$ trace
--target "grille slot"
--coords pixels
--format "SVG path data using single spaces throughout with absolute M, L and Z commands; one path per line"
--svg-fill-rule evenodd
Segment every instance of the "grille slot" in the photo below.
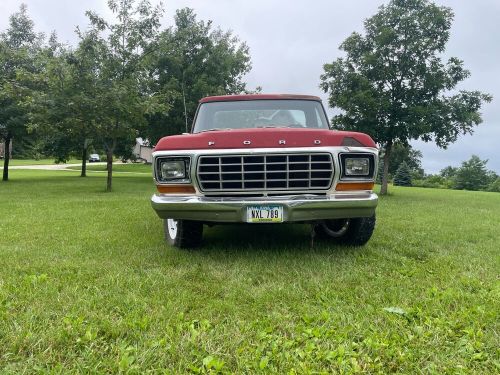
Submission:
M 200 156 L 197 168 L 197 176 L 201 191 L 207 192 L 229 192 L 252 191 L 292 191 L 327 190 L 331 185 L 334 170 L 332 156 L 328 153 L 294 153 L 292 154 L 240 155 Z

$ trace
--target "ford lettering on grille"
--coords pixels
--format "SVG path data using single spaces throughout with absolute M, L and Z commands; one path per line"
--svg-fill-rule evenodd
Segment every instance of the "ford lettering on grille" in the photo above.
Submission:
M 292 154 L 234 155 L 200 156 L 197 169 L 197 175 L 200 189 L 205 192 L 277 191 L 326 191 L 331 185 L 334 169 L 331 153 L 294 153 Z

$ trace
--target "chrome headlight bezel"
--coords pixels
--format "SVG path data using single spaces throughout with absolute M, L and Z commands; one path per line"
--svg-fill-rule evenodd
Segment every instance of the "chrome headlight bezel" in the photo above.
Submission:
M 155 163 L 155 178 L 158 183 L 164 184 L 173 183 L 177 184 L 182 183 L 191 183 L 191 156 L 161 156 L 156 158 Z M 164 170 L 164 166 L 169 163 L 173 166 L 177 166 L 178 170 L 183 173 L 177 176 L 173 176 L 169 177 L 165 176 Z M 171 170 L 175 170 L 175 167 L 171 169 Z
M 354 180 L 373 181 L 375 174 L 375 155 L 371 153 L 339 153 L 339 160 L 341 169 L 340 180 Z M 359 170 L 360 167 L 364 168 L 363 163 L 367 163 L 366 168 L 364 171 L 357 173 L 352 170 L 352 167 L 356 165 L 357 162 Z M 351 167 L 349 168 L 347 163 L 351 163 Z

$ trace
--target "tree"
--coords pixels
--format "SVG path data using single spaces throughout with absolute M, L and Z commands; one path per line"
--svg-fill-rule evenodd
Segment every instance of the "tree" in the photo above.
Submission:
M 394 178 L 394 185 L 397 186 L 412 186 L 412 182 L 411 171 L 409 167 L 406 162 L 402 162 L 396 172 Z
M 457 172 L 458 168 L 450 166 L 447 166 L 440 171 L 440 176 L 441 176 L 446 179 L 450 179 L 454 178 Z
M 456 173 L 454 183 L 454 188 L 461 190 L 484 190 L 488 186 L 491 181 L 491 175 L 486 167 L 487 160 L 481 160 L 477 155 L 473 155 L 468 161 L 464 161 Z
M 411 145 L 406 145 L 399 143 L 395 143 L 391 152 L 390 161 L 389 159 L 390 166 L 388 172 L 388 181 L 394 176 L 402 163 L 405 162 L 409 168 L 412 174 L 415 178 L 420 179 L 424 177 L 424 171 L 421 164 L 422 153 L 418 150 L 413 149 Z M 381 146 L 379 154 L 379 164 L 377 178 L 377 183 L 382 184 L 384 172 L 384 163 L 385 149 Z
M 381 6 L 376 14 L 365 21 L 365 34 L 353 33 L 339 46 L 345 53 L 345 57 L 339 58 L 331 64 L 324 65 L 324 73 L 321 77 L 321 87 L 329 96 L 329 105 L 343 110 L 331 121 L 341 129 L 354 130 L 368 133 L 385 149 L 384 162 L 384 173 L 381 194 L 386 194 L 391 154 L 395 142 L 407 145 L 410 140 L 434 141 L 439 147 L 445 148 L 462 134 L 472 133 L 474 126 L 482 122 L 480 111 L 482 104 L 491 100 L 491 96 L 477 91 L 460 91 L 453 95 L 445 95 L 470 75 L 459 58 L 452 57 L 446 62 L 442 61 L 441 56 L 448 40 L 453 14 L 450 8 L 435 5 L 427 0 L 392 0 L 386 5 Z
M 71 153 L 76 152 L 81 155 L 82 161 L 81 176 L 86 177 L 86 163 L 88 156 L 88 150 L 95 137 L 97 126 L 102 105 L 101 100 L 104 88 L 100 80 L 99 73 L 102 63 L 102 56 L 105 50 L 96 33 L 92 31 L 84 33 L 77 29 L 80 40 L 78 47 L 74 50 L 57 42 L 55 35 L 50 36 L 49 44 L 42 54 L 44 69 L 38 78 L 41 83 L 41 88 L 35 93 L 31 108 L 31 128 L 46 136 L 47 140 L 47 148 L 58 161 L 66 161 Z
M 106 191 L 112 191 L 112 164 L 114 154 L 120 140 L 133 138 L 145 123 L 145 115 L 162 111 L 166 109 L 164 98 L 150 91 L 152 75 L 148 71 L 146 65 L 146 58 L 151 52 L 152 43 L 156 38 L 159 25 L 159 20 L 163 12 L 161 6 L 153 8 L 148 1 L 122 0 L 108 0 L 108 5 L 116 19 L 116 24 L 109 23 L 95 13 L 90 11 L 86 13 L 92 26 L 88 32 L 96 35 L 94 43 L 99 44 L 102 48 L 97 67 L 99 85 L 96 91 L 100 105 L 97 111 L 99 117 L 97 123 L 97 135 L 103 143 L 106 152 L 107 166 L 107 180 Z
M 5 155 L 4 160 L 3 181 L 8 181 L 9 177 L 10 147 L 12 139 L 19 141 L 27 134 L 28 114 L 25 103 L 29 96 L 32 83 L 29 79 L 29 73 L 36 71 L 37 67 L 35 61 L 36 56 L 43 40 L 43 36 L 34 32 L 34 24 L 27 14 L 27 8 L 23 3 L 17 13 L 10 16 L 8 29 L 0 35 L 0 137 L 3 141 Z
M 161 92 L 169 101 L 171 106 L 168 112 L 149 116 L 149 124 L 143 136 L 155 144 L 161 136 L 188 132 L 200 98 L 209 95 L 219 95 L 240 93 L 246 89 L 242 78 L 251 68 L 248 47 L 229 31 L 225 32 L 218 28 L 213 29 L 211 21 L 206 22 L 197 20 L 193 9 L 185 8 L 177 11 L 175 17 L 175 26 L 162 32 L 158 40 L 156 50 L 150 57 L 150 70 L 158 75 L 158 81 L 154 80 L 155 87 L 151 90 Z
M 422 153 L 418 150 L 413 149 L 411 145 L 406 145 L 399 143 L 395 143 L 391 152 L 390 160 L 389 173 L 393 177 L 399 168 L 402 163 L 405 162 L 410 170 L 417 172 L 423 175 L 423 171 L 421 163 Z

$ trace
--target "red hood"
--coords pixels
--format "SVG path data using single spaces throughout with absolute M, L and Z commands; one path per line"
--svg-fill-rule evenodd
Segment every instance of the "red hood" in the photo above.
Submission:
M 219 131 L 212 131 L 200 133 L 170 136 L 162 138 L 155 147 L 155 151 L 183 150 L 200 149 L 219 149 L 246 148 L 250 149 L 259 148 L 321 147 L 328 146 L 356 146 L 377 147 L 371 137 L 363 133 L 329 130 L 285 128 L 263 128 L 255 129 L 239 129 Z

